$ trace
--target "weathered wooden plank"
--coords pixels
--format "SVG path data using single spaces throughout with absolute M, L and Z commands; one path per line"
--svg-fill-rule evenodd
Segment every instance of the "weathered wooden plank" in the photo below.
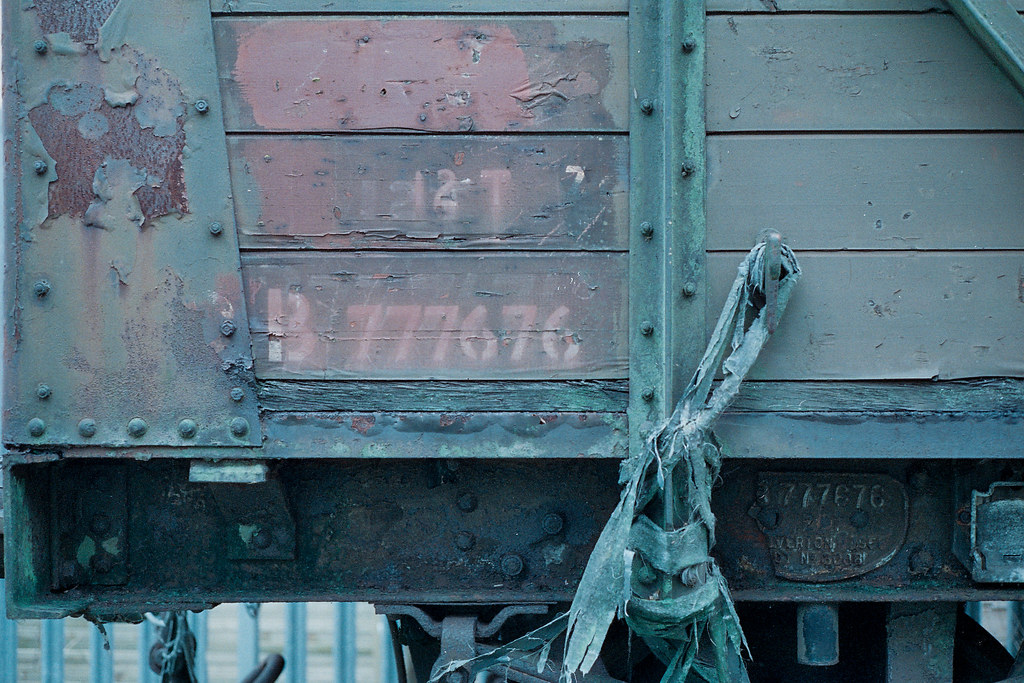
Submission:
M 390 129 L 433 131 L 623 131 L 628 123 L 627 89 L 626 18 L 604 17 L 527 19 L 395 19 L 388 21 L 356 19 L 251 19 L 223 18 L 214 22 L 227 130 L 302 131 L 340 131 Z
M 736 412 L 775 412 L 916 413 L 1024 413 L 1024 380 L 992 379 L 937 382 L 926 381 L 912 382 L 831 382 L 807 381 L 745 382 L 730 409 Z
M 629 389 L 628 382 L 623 380 L 476 382 L 437 381 L 415 382 L 357 381 L 262 380 L 258 384 L 260 408 L 269 411 L 353 411 L 377 408 L 399 411 L 452 411 L 483 412 L 519 409 L 544 412 L 594 411 L 599 412 L 625 412 Z
M 519 0 L 512 6 L 501 0 L 402 0 L 401 4 L 389 0 L 210 0 L 213 13 L 310 13 L 319 14 L 342 13 L 393 13 L 397 10 L 403 13 L 427 13 L 452 12 L 465 14 L 518 12 L 525 13 L 546 13 L 625 12 L 628 8 L 628 0 Z
M 869 15 L 830 14 L 826 15 L 713 16 L 708 18 L 707 121 L 708 131 L 809 130 L 862 130 L 1021 129 L 1024 125 L 1024 99 L 956 19 L 950 14 Z
M 355 413 L 269 413 L 264 423 L 266 435 L 262 454 L 269 458 L 306 457 L 373 458 L 621 458 L 627 455 L 626 419 L 623 414 L 585 413 L 380 413 L 359 412 Z
M 800 254 L 804 275 L 780 326 L 750 373 L 750 379 L 947 379 L 997 376 L 1024 377 L 1024 251 L 979 253 L 890 253 Z M 709 254 L 710 310 L 717 312 L 733 279 L 739 254 Z
M 863 12 L 914 12 L 949 11 L 949 7 L 945 0 L 707 0 L 707 12 L 844 12 L 848 11 Z M 1024 0 L 1011 0 L 1011 4 L 1019 10 L 1024 11 Z
M 762 227 L 780 229 L 794 249 L 1010 249 L 1024 247 L 1024 165 L 1024 134 L 922 135 L 891 135 L 721 136 L 708 140 L 708 249 L 713 250 L 746 250 Z
M 250 325 L 253 332 L 257 375 L 262 378 L 485 379 L 602 379 L 627 377 L 626 254 L 493 254 L 493 255 L 268 252 L 247 254 L 243 260 L 243 275 L 251 304 Z
M 947 0 L 951 9 L 960 19 L 968 30 L 1003 70 L 1020 92 L 1024 95 L 1024 21 L 1009 0 Z
M 242 247 L 263 248 L 417 249 L 482 248 L 625 250 L 628 244 L 628 153 L 626 137 L 450 136 L 439 137 L 373 136 L 314 138 L 244 136 L 231 138 L 232 178 Z

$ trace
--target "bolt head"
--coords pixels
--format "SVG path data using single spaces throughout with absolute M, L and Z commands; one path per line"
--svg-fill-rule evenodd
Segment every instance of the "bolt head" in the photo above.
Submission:
M 640 232 L 641 236 L 648 240 L 652 238 L 654 233 L 654 226 L 649 222 L 645 221 L 640 224 Z
M 681 43 L 681 48 L 683 52 L 687 54 L 691 53 L 695 50 L 696 46 L 696 39 L 692 36 L 686 36 Z
M 47 296 L 51 290 L 51 284 L 46 280 L 39 280 L 34 283 L 33 290 L 36 296 L 40 298 L 43 298 Z
M 83 418 L 78 425 L 78 431 L 81 436 L 85 438 L 90 438 L 96 435 L 97 427 L 95 420 L 91 418 Z
M 194 103 L 194 107 L 196 111 L 200 114 L 206 114 L 209 110 L 209 106 L 208 102 L 204 99 L 199 99 Z
M 654 331 L 654 324 L 650 321 L 643 321 L 640 326 L 640 331 L 643 336 L 651 336 Z
M 197 432 L 197 425 L 195 421 L 188 418 L 180 420 L 178 427 L 178 431 L 182 438 L 189 439 L 193 438 Z
M 427 116 L 425 113 L 421 113 L 420 115 L 419 113 L 419 120 L 420 122 L 424 122 L 427 120 Z
M 29 420 L 27 427 L 30 435 L 37 438 L 42 436 L 45 432 L 46 428 L 45 422 L 39 418 L 33 418 Z
M 33 42 L 33 49 L 39 54 L 46 54 L 48 51 L 48 43 L 44 40 L 40 39 Z
M 130 436 L 137 438 L 144 436 L 148 430 L 148 424 L 141 418 L 136 417 L 130 420 L 127 425 L 127 431 Z
M 236 402 L 239 402 L 243 400 L 245 395 L 243 389 L 239 387 L 235 387 L 231 389 L 230 394 L 231 399 Z
M 475 537 L 471 532 L 462 531 L 457 534 L 455 541 L 455 544 L 458 549 L 465 551 L 472 549 L 475 545 Z
M 908 568 L 911 575 L 918 576 L 925 576 L 932 572 L 935 563 L 935 559 L 932 553 L 926 549 L 919 549 L 912 553 L 908 563 Z
M 229 319 L 224 319 L 220 325 L 220 330 L 223 336 L 228 337 L 232 336 L 236 331 L 237 327 L 233 320 Z
M 209 231 L 211 235 L 216 236 L 220 236 L 223 231 L 223 227 L 221 223 L 217 222 L 212 222 L 209 226 Z
M 525 570 L 525 564 L 522 558 L 516 554 L 508 554 L 503 557 L 500 562 L 500 569 L 502 574 L 510 578 L 520 575 Z
M 641 394 L 642 399 L 649 402 L 653 400 L 655 396 L 655 392 L 653 388 L 645 388 Z
M 230 430 L 233 435 L 240 438 L 245 436 L 249 430 L 249 425 L 246 419 L 240 417 L 236 417 L 231 420 L 230 426 Z
M 252 537 L 251 541 L 253 546 L 259 549 L 264 550 L 270 547 L 273 539 L 271 533 L 265 529 L 259 529 Z
M 45 384 L 39 384 L 36 391 L 36 394 L 39 399 L 44 400 L 48 399 L 52 394 L 51 388 Z
M 691 178 L 696 171 L 696 167 L 695 163 L 691 160 L 685 160 L 681 165 L 680 169 L 681 175 L 685 178 Z
M 472 512 L 476 510 L 478 505 L 477 497 L 473 494 L 469 493 L 465 493 L 458 498 L 457 505 L 460 510 L 464 512 Z
M 34 162 L 33 167 L 34 172 L 38 175 L 44 175 L 48 170 L 48 164 L 44 161 L 39 159 Z
M 966 506 L 958 510 L 956 519 L 958 523 L 962 525 L 969 525 L 971 522 L 971 510 Z
M 562 531 L 564 524 L 564 519 L 559 513 L 552 512 L 545 515 L 542 521 L 542 528 L 545 533 L 549 535 L 555 535 Z
M 639 106 L 641 112 L 645 115 L 651 115 L 655 109 L 654 103 L 651 99 L 645 98 L 640 101 Z
M 686 297 L 691 297 L 695 295 L 697 291 L 696 283 L 689 281 L 683 285 L 682 294 Z

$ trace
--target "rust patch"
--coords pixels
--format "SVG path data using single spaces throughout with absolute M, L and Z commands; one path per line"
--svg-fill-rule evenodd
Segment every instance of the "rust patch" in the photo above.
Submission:
M 76 42 L 95 43 L 98 38 L 100 28 L 116 7 L 118 0 L 76 0 L 72 3 L 65 0 L 34 0 L 42 31 L 47 34 L 66 33 Z
M 65 215 L 82 218 L 95 214 L 105 202 L 105 160 L 126 160 L 135 174 L 132 193 L 139 202 L 141 224 L 157 216 L 188 211 L 181 155 L 185 143 L 184 116 L 180 87 L 146 60 L 137 60 L 144 74 L 137 84 L 140 96 L 132 105 L 115 107 L 107 103 L 102 87 L 91 83 L 55 86 L 50 89 L 47 101 L 29 111 L 29 118 L 47 151 L 55 160 L 58 179 L 49 186 L 49 218 Z
M 363 435 L 365 435 L 375 426 L 375 419 L 374 415 L 354 415 L 351 420 L 351 425 L 353 430 L 358 432 Z

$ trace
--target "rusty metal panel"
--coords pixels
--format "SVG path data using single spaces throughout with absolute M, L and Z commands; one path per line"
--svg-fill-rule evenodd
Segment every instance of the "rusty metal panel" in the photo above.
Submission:
M 277 18 L 219 18 L 215 24 L 218 61 L 225 101 L 225 122 L 230 131 L 341 131 L 387 129 L 434 131 L 624 131 L 628 125 L 627 89 L 626 18 L 620 17 L 529 19 L 392 19 L 388 20 Z
M 5 143 L 7 265 L 4 440 L 10 444 L 195 445 L 251 445 L 260 443 L 251 355 L 240 275 L 208 6 L 177 0 L 156 5 L 138 0 L 62 3 L 41 0 L 34 3 L 4 3 Z
M 628 154 L 626 137 L 614 136 L 539 137 L 535 136 L 480 137 L 362 136 L 328 138 L 241 136 L 230 139 L 232 176 L 242 248 L 432 249 L 538 249 L 625 250 L 627 246 Z
M 243 267 L 258 374 L 261 378 L 518 379 L 623 378 L 627 367 L 626 290 L 626 255 L 601 253 L 465 255 L 271 252 L 246 254 Z

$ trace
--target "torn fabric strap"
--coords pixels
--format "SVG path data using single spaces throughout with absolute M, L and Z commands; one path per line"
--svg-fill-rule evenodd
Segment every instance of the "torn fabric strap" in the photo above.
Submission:
M 593 550 L 568 614 L 497 650 L 467 661 L 453 662 L 439 672 L 432 681 L 460 667 L 480 672 L 513 651 L 539 653 L 544 660 L 549 645 L 564 629 L 566 638 L 561 681 L 569 681 L 589 671 L 596 661 L 610 625 L 616 617 L 624 618 L 633 632 L 642 637 L 667 668 L 661 683 L 682 683 L 691 672 L 710 683 L 726 683 L 738 677 L 728 667 L 743 667 L 740 655 L 746 645 L 726 583 L 710 552 L 715 542 L 715 519 L 711 510 L 711 489 L 721 466 L 722 450 L 710 429 L 736 395 L 741 384 L 782 315 L 801 271 L 794 255 L 776 233 L 769 233 L 743 260 L 701 362 L 671 416 L 650 432 L 640 453 L 631 453 L 620 468 L 621 497 Z M 713 649 L 713 662 L 698 660 L 698 645 L 705 636 Z M 721 370 L 722 381 L 715 386 L 713 381 Z

